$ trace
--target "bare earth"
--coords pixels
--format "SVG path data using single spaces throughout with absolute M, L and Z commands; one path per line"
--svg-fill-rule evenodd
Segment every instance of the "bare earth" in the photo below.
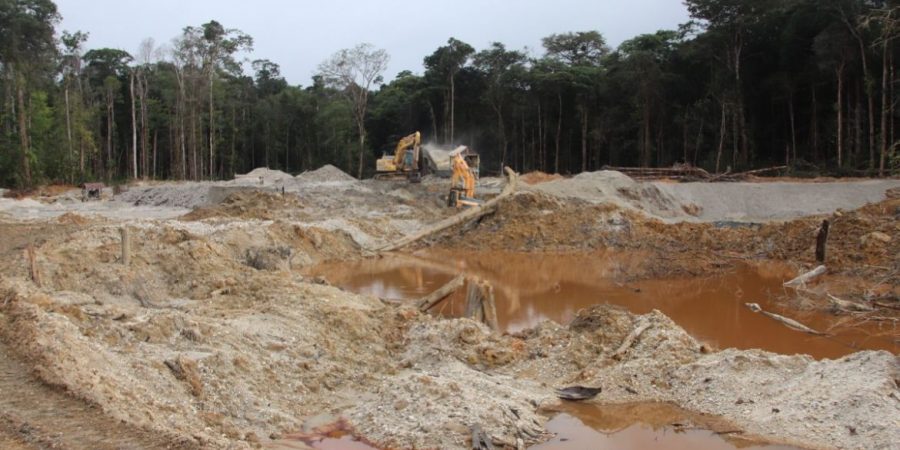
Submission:
M 356 295 L 299 274 L 320 262 L 372 257 L 368 251 L 455 213 L 442 206 L 446 180 L 426 180 L 420 185 L 355 180 L 331 166 L 295 177 L 264 169 L 220 183 L 148 183 L 99 202 L 80 202 L 77 192 L 18 200 L 0 198 L 0 439 L 2 448 L 240 448 L 304 446 L 288 439 L 342 418 L 363 439 L 383 448 L 469 448 L 470 426 L 478 424 L 500 448 L 519 448 L 549 439 L 544 426 L 556 402 L 554 388 L 575 384 L 604 386 L 595 403 L 668 401 L 692 411 L 720 416 L 752 441 L 785 443 L 807 448 L 890 449 L 900 442 L 900 363 L 895 352 L 862 351 L 834 361 L 773 354 L 757 350 L 707 350 L 659 311 L 639 316 L 611 307 L 588 308 L 566 326 L 549 322 L 513 335 L 493 333 L 471 319 L 442 319 L 372 297 Z M 636 279 L 727 268 L 736 258 L 786 260 L 803 270 L 812 266 L 809 238 L 823 216 L 834 220 L 831 273 L 807 295 L 812 307 L 829 308 L 825 294 L 830 279 L 849 278 L 859 281 L 839 294 L 848 299 L 890 305 L 859 317 L 897 321 L 900 226 L 900 200 L 888 198 L 900 181 L 697 184 L 637 183 L 618 173 L 600 172 L 533 184 L 479 222 L 452 229 L 420 245 L 534 251 L 640 248 L 652 256 L 627 276 Z M 122 265 L 119 228 L 131 229 L 131 264 Z M 716 226 L 717 221 L 766 222 L 755 229 Z M 32 280 L 24 249 L 34 246 L 38 279 Z M 612 355 L 635 329 L 645 329 L 623 353 Z M 503 182 L 486 178 L 484 192 L 496 192 Z M 704 263 L 686 262 L 702 254 Z

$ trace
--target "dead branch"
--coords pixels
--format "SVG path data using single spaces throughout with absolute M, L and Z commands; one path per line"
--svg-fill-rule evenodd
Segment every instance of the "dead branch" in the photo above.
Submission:
M 860 303 L 843 300 L 834 296 L 830 294 L 826 293 L 827 297 L 834 307 L 841 310 L 846 311 L 852 311 L 863 312 L 874 311 L 874 308 L 868 305 L 862 304 Z
M 805 273 L 783 284 L 784 287 L 790 287 L 794 288 L 803 285 L 812 280 L 826 273 L 827 269 L 825 265 L 821 265 L 810 271 Z
M 612 355 L 612 359 L 620 360 L 626 351 L 630 349 L 636 339 L 638 339 L 642 333 L 646 330 L 651 327 L 651 322 L 645 322 L 637 327 L 625 338 L 620 346 Z
M 465 279 L 464 275 L 459 275 L 444 285 L 418 301 L 417 306 L 419 310 L 424 312 L 427 311 L 459 288 L 463 286 Z
M 746 306 L 754 312 L 763 314 L 782 323 L 786 326 L 792 329 L 810 334 L 822 336 L 827 336 L 827 334 L 813 329 L 793 319 L 763 310 L 757 303 L 745 303 Z
M 889 304 L 881 302 L 873 302 L 873 304 L 879 307 L 885 308 L 889 309 L 900 310 L 900 306 L 894 305 Z
M 493 211 L 501 201 L 513 193 L 516 188 L 518 176 L 510 167 L 505 168 L 508 179 L 508 183 L 501 193 L 481 206 L 475 206 L 468 209 L 434 224 L 421 231 L 402 238 L 395 242 L 375 250 L 380 253 L 396 250 L 407 246 L 415 242 L 444 230 L 453 226 L 473 220 L 483 216 Z
M 788 168 L 788 166 L 776 166 L 735 173 L 726 172 L 722 174 L 713 177 L 707 180 L 711 182 L 720 181 L 737 181 L 746 178 L 746 177 L 763 173 L 773 171 L 783 170 Z

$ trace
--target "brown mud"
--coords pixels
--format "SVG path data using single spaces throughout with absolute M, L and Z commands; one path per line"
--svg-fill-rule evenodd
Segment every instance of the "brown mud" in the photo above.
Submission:
M 470 426 L 479 425 L 498 448 L 522 448 L 554 439 L 547 422 L 559 404 L 553 389 L 573 385 L 602 386 L 604 391 L 584 406 L 623 415 L 605 404 L 670 402 L 695 413 L 720 417 L 750 442 L 785 443 L 807 448 L 891 448 L 900 438 L 897 351 L 849 351 L 832 347 L 809 350 L 807 339 L 734 304 L 749 300 L 827 332 L 858 348 L 881 348 L 878 334 L 896 323 L 899 226 L 896 198 L 849 211 L 762 224 L 665 223 L 632 207 L 645 204 L 684 215 L 655 190 L 609 174 L 584 177 L 573 187 L 620 196 L 619 202 L 597 203 L 526 191 L 564 181 L 542 176 L 492 214 L 419 243 L 420 248 L 444 247 L 452 252 L 388 258 L 404 281 L 379 287 L 381 297 L 414 297 L 429 291 L 449 275 L 468 270 L 496 284 L 501 293 L 503 324 L 512 333 L 495 333 L 475 321 L 436 316 L 331 286 L 339 269 L 314 277 L 304 271 L 321 263 L 369 258 L 367 249 L 378 248 L 452 214 L 441 199 L 447 180 L 427 179 L 420 185 L 355 181 L 333 167 L 295 177 L 260 168 L 243 179 L 224 182 L 137 184 L 111 200 L 80 202 L 75 194 L 0 201 L 0 351 L 17 363 L 4 365 L 3 390 L 23 393 L 4 404 L 0 447 L 128 448 L 123 438 L 147 447 L 257 448 L 272 445 L 309 449 L 310 444 L 284 437 L 311 430 L 322 416 L 340 418 L 348 430 L 310 442 L 314 445 L 349 445 L 350 434 L 381 448 L 470 448 Z M 825 217 L 832 220 L 827 275 L 795 292 L 777 287 L 783 279 L 812 268 L 815 227 Z M 760 334 L 787 333 L 783 342 L 800 347 L 749 351 L 719 335 L 748 322 Z M 831 311 L 826 294 L 877 308 L 869 313 Z M 458 258 L 458 251 L 527 252 L 526 256 Z M 120 227 L 130 228 L 130 264 L 122 263 Z M 479 192 L 486 198 L 501 189 L 503 181 L 483 179 Z M 620 192 L 595 181 L 612 180 L 629 188 Z M 691 423 L 708 430 L 729 432 L 697 420 Z M 817 360 L 794 352 L 836 356 Z M 589 411 L 578 415 L 586 424 L 593 420 Z M 428 265 L 409 268 L 410 258 Z M 87 446 L 55 433 L 56 428 Z M 758 347 L 778 345 L 765 338 Z

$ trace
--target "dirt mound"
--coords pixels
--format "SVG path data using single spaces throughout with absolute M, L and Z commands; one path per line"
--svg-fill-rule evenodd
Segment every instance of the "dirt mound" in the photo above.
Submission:
M 68 225 L 83 225 L 89 223 L 91 220 L 83 216 L 72 212 L 68 212 L 63 214 L 56 218 L 56 221 L 61 224 Z
M 245 174 L 241 174 L 235 175 L 235 181 L 247 181 L 255 183 L 270 184 L 286 180 L 292 179 L 293 176 L 285 172 L 278 170 L 274 170 L 263 167 L 259 167 Z
M 556 251 L 612 249 L 649 252 L 643 270 L 630 274 L 636 278 L 663 276 L 695 276 L 731 267 L 736 260 L 771 259 L 793 263 L 804 268 L 814 264 L 816 231 L 823 217 L 817 217 L 755 225 L 732 222 L 699 223 L 691 222 L 665 223 L 634 210 L 616 207 L 612 204 L 596 204 L 571 200 L 564 201 L 554 196 L 537 192 L 520 192 L 503 202 L 495 213 L 473 223 L 448 230 L 435 239 L 439 246 L 473 250 Z M 897 225 L 900 214 L 900 200 L 887 200 L 858 210 L 839 213 L 831 217 L 827 262 L 830 273 L 859 276 L 871 281 L 870 286 L 900 281 L 897 274 L 900 270 L 900 229 Z M 865 238 L 876 232 L 875 238 Z
M 530 172 L 519 177 L 519 180 L 527 184 L 532 185 L 537 184 L 563 179 L 563 176 L 558 174 L 549 174 L 539 171 L 533 171 L 535 172 Z
M 884 200 L 892 189 L 900 189 L 900 180 L 880 180 L 842 181 L 827 183 L 787 182 L 782 181 L 760 182 L 713 183 L 647 183 L 681 204 L 695 204 L 701 208 L 697 215 L 697 219 L 710 222 L 721 221 L 764 222 L 795 219 L 814 215 L 829 214 L 841 209 L 853 209 Z
M 585 172 L 569 179 L 559 179 L 529 186 L 525 189 L 549 194 L 560 198 L 577 199 L 596 204 L 608 203 L 623 208 L 642 211 L 657 217 L 680 218 L 686 216 L 683 205 L 670 195 L 665 193 L 652 184 L 639 182 L 619 172 L 606 170 L 594 172 Z
M 357 181 L 355 178 L 332 165 L 329 164 L 313 171 L 303 173 L 297 176 L 296 180 L 303 182 L 319 183 L 338 182 L 352 182 Z
M 302 209 L 303 206 L 298 198 L 292 194 L 283 195 L 266 191 L 249 189 L 234 192 L 230 194 L 220 203 L 213 206 L 201 207 L 181 217 L 182 220 L 193 221 L 219 217 L 247 219 L 272 220 L 287 211 Z
M 190 209 L 209 204 L 210 183 L 185 183 L 183 184 L 171 184 L 151 186 L 134 187 L 116 196 L 116 200 L 129 203 L 138 206 L 146 205 L 151 206 L 166 206 Z
M 886 198 L 891 199 L 900 199 L 900 187 L 895 187 L 897 188 L 892 188 L 887 190 L 885 193 Z

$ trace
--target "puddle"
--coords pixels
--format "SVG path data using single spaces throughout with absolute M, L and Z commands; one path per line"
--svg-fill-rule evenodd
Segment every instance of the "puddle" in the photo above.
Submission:
M 755 445 L 750 441 L 745 440 L 725 423 L 718 419 L 691 413 L 670 404 L 644 403 L 617 405 L 601 405 L 566 403 L 560 408 L 561 412 L 547 423 L 547 430 L 558 436 L 545 443 L 529 447 L 533 450 L 572 450 L 589 448 L 599 450 L 641 450 L 651 448 L 673 450 L 725 450 L 742 449 L 789 450 L 795 447 L 767 445 Z
M 353 434 L 352 430 L 345 420 L 341 419 L 335 422 L 322 425 L 310 431 L 289 434 L 280 439 L 268 443 L 265 447 L 270 450 L 293 450 L 313 448 L 319 450 L 377 450 L 377 449 Z
M 747 439 L 725 421 L 716 417 L 689 412 L 671 404 L 663 403 L 636 403 L 613 405 L 601 405 L 573 402 L 564 402 L 552 410 L 544 410 L 545 414 L 554 416 L 546 425 L 547 430 L 556 436 L 546 442 L 529 447 L 530 450 L 580 450 L 588 448 L 599 450 L 641 450 L 649 448 L 671 450 L 795 450 L 794 446 L 756 445 L 756 441 Z M 377 448 L 359 440 L 350 433 L 345 422 L 341 421 L 308 433 L 293 434 L 264 446 L 271 450 L 295 450 L 305 448 L 324 450 L 377 450 Z
M 633 313 L 644 314 L 658 308 L 696 338 L 718 348 L 762 349 L 783 354 L 809 354 L 816 358 L 837 358 L 862 349 L 882 349 L 898 353 L 897 330 L 886 323 L 868 323 L 853 327 L 840 326 L 838 317 L 823 313 L 787 311 L 778 303 L 787 293 L 781 284 L 795 275 L 789 266 L 778 264 L 740 267 L 733 272 L 708 278 L 674 279 L 655 279 L 629 283 L 629 273 L 637 273 L 642 255 L 607 252 L 588 254 L 543 254 L 487 252 L 451 252 L 434 251 L 415 255 L 389 255 L 382 258 L 346 263 L 326 264 L 312 269 L 311 274 L 324 276 L 332 283 L 350 291 L 396 300 L 417 299 L 439 287 L 461 272 L 488 280 L 494 286 L 501 329 L 512 332 L 528 328 L 548 319 L 564 324 L 569 322 L 580 309 L 597 304 L 611 304 L 625 307 Z M 792 330 L 763 315 L 754 313 L 743 305 L 748 302 L 759 303 L 764 310 L 784 314 L 818 330 L 832 333 L 829 337 L 815 336 Z M 463 313 L 465 299 L 462 289 L 431 310 L 447 316 L 459 316 Z

